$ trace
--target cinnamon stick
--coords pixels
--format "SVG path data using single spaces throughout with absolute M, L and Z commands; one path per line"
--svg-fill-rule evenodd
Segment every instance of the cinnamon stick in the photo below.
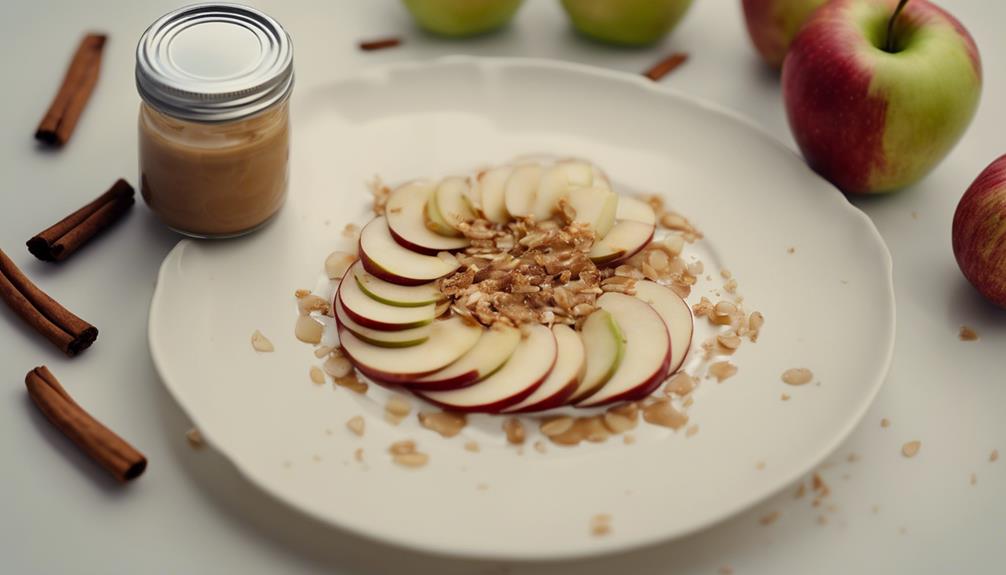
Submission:
M 103 49 L 107 36 L 103 34 L 87 34 L 81 41 L 61 84 L 60 88 L 36 130 L 35 138 L 43 143 L 56 146 L 63 146 L 70 138 L 82 112 L 88 101 L 99 76 Z
M 396 37 L 385 38 L 366 41 L 361 41 L 358 45 L 362 51 L 374 51 L 394 47 L 401 44 L 401 39 Z
M 25 381 L 30 398 L 50 422 L 89 456 L 107 470 L 119 481 L 123 483 L 138 477 L 143 473 L 147 465 L 145 456 L 124 440 L 90 415 L 72 399 L 47 367 L 41 366 L 28 372 Z
M 134 190 L 124 179 L 118 179 L 110 189 L 96 199 L 30 239 L 27 243 L 28 250 L 39 259 L 45 261 L 62 261 L 70 256 L 91 239 L 116 222 L 135 203 Z
M 97 339 L 98 329 L 69 311 L 41 290 L 25 276 L 2 250 L 0 250 L 0 298 L 29 325 L 48 339 L 70 357 L 75 356 L 90 346 Z
M 687 53 L 674 53 L 664 58 L 645 71 L 643 75 L 654 81 L 658 81 L 672 72 L 688 60 L 689 56 Z

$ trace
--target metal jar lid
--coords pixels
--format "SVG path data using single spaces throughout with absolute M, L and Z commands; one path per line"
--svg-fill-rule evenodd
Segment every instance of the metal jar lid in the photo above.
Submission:
M 223 122 L 236 120 L 258 113 L 283 100 L 289 95 L 293 84 L 293 49 L 290 37 L 278 22 L 258 10 L 237 4 L 206 3 L 188 6 L 167 14 L 156 21 L 144 32 L 137 47 L 135 75 L 138 92 L 147 104 L 170 116 L 198 122 Z

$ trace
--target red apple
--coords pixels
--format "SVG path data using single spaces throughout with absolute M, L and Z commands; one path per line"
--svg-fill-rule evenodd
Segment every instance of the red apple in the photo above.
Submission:
M 811 14 L 827 0 L 742 0 L 747 29 L 753 44 L 764 61 L 774 68 L 780 68 L 791 43 Z
M 954 253 L 961 271 L 986 299 L 1006 309 L 1006 155 L 999 158 L 981 173 L 961 199 L 954 217 L 952 235 Z
M 958 141 L 972 119 L 980 97 L 982 82 L 980 57 L 972 37 L 955 18 L 928 0 L 832 0 L 814 13 L 793 42 L 783 66 L 783 91 L 791 130 L 810 167 L 848 194 L 890 192 L 917 182 L 942 160 Z

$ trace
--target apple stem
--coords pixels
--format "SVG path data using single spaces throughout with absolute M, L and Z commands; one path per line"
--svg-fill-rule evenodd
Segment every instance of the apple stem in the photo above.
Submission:
M 910 0 L 900 0 L 893 14 L 888 23 L 887 30 L 886 51 L 892 54 L 895 50 L 896 44 L 896 40 L 894 32 L 897 20 L 902 11 L 909 1 Z

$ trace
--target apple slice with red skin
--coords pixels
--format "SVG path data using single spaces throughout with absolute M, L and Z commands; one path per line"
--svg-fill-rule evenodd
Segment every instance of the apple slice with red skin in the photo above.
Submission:
M 583 400 L 600 389 L 615 372 L 620 365 L 624 354 L 624 337 L 621 329 L 611 313 L 605 310 L 599 309 L 588 315 L 579 333 L 585 352 L 585 370 L 577 387 L 568 399 L 571 403 Z
M 539 164 L 524 164 L 515 167 L 507 180 L 504 191 L 504 201 L 507 212 L 513 218 L 533 216 L 533 211 L 543 170 Z
M 649 204 L 639 199 L 628 196 L 621 196 L 619 199 L 616 214 L 616 221 L 632 221 L 641 223 L 652 226 L 656 226 L 656 215 Z
M 511 357 L 521 340 L 520 330 L 511 326 L 500 323 L 496 323 L 485 332 L 474 347 L 458 360 L 437 372 L 405 384 L 408 389 L 433 391 L 457 389 L 474 384 L 495 372 Z
M 435 282 L 413 286 L 404 286 L 385 281 L 370 274 L 365 270 L 361 262 L 357 261 L 350 269 L 350 274 L 345 277 L 348 281 L 355 281 L 360 289 L 370 298 L 387 305 L 399 307 L 421 307 L 431 304 L 435 304 L 445 299 Z
M 420 344 L 428 340 L 432 329 L 432 323 L 413 328 L 393 331 L 379 330 L 363 326 L 352 320 L 346 313 L 339 298 L 337 296 L 334 300 L 334 316 L 339 328 L 346 329 L 362 340 L 375 346 L 394 348 L 409 347 Z
M 430 282 L 453 272 L 460 266 L 453 258 L 425 255 L 405 248 L 393 239 L 385 217 L 374 217 L 362 230 L 359 243 L 360 260 L 367 272 L 379 278 L 392 283 L 414 286 Z
M 343 352 L 364 375 L 380 382 L 404 384 L 444 368 L 464 355 L 476 345 L 484 330 L 481 325 L 470 323 L 457 315 L 432 323 L 430 337 L 422 344 L 401 348 L 391 348 L 373 345 L 360 339 L 344 328 L 339 328 L 339 338 Z
M 493 223 L 504 224 L 512 219 L 507 211 L 505 203 L 505 186 L 513 170 L 511 166 L 501 166 L 480 172 L 476 178 L 476 187 L 480 201 L 480 208 L 485 218 Z
M 556 338 L 548 327 L 538 324 L 529 327 L 529 333 L 519 343 L 510 358 L 494 373 L 476 384 L 456 390 L 431 392 L 414 391 L 424 399 L 449 411 L 497 413 L 522 401 L 533 393 L 547 378 L 555 363 L 557 355 Z
M 622 401 L 630 401 L 647 396 L 667 378 L 671 357 L 671 343 L 667 328 L 660 316 L 650 305 L 632 295 L 610 292 L 598 297 L 596 305 L 601 309 L 609 312 L 622 330 L 625 340 L 625 354 L 618 368 L 603 386 L 584 400 L 577 403 L 577 407 L 594 407 Z
M 595 242 L 589 253 L 590 258 L 596 265 L 610 265 L 629 258 L 644 248 L 652 239 L 656 226 L 634 221 L 624 220 L 616 223 L 603 238 Z
M 690 349 L 694 330 L 694 321 L 692 311 L 688 304 L 674 291 L 664 286 L 648 280 L 638 280 L 635 285 L 636 292 L 635 296 L 653 307 L 664 322 L 670 336 L 671 348 L 671 356 L 668 374 L 673 374 L 681 367 Z
M 580 379 L 584 373 L 586 362 L 584 346 L 579 336 L 573 329 L 566 325 L 557 324 L 551 328 L 557 343 L 557 359 L 549 376 L 532 394 L 520 403 L 505 410 L 506 412 L 523 413 L 542 411 L 563 405 L 578 388 Z
M 463 249 L 469 245 L 469 241 L 462 237 L 445 237 L 429 229 L 426 224 L 425 207 L 432 196 L 436 186 L 429 182 L 418 181 L 405 184 L 391 192 L 386 207 L 386 215 L 389 229 L 392 237 L 399 245 L 417 253 L 434 256 L 439 252 Z
M 362 326 L 375 330 L 394 331 L 410 329 L 430 324 L 437 315 L 437 304 L 432 303 L 416 307 L 397 307 L 386 304 L 372 298 L 361 290 L 353 275 L 353 267 L 344 276 L 339 285 L 336 297 L 347 317 Z

